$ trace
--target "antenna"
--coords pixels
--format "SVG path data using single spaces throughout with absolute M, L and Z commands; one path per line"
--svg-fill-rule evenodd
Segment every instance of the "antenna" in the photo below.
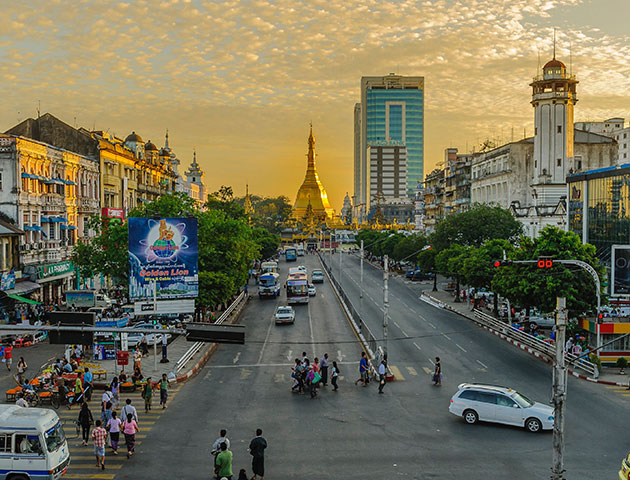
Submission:
M 569 49 L 569 66 L 570 66 L 569 70 L 569 74 L 572 75 L 572 42 L 570 42 Z
M 39 100 L 38 99 L 37 115 L 39 120 L 40 115 L 41 105 L 41 101 Z
M 556 29 L 554 26 L 553 33 L 553 58 L 555 61 L 556 57 Z

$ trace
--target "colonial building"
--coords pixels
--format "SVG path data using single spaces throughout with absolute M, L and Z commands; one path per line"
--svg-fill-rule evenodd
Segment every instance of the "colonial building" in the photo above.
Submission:
M 603 121 L 591 122 L 576 122 L 576 128 L 587 132 L 594 133 L 616 139 L 618 145 L 618 164 L 627 164 L 630 160 L 630 126 L 626 127 L 624 118 L 620 117 L 615 117 Z
M 424 197 L 424 221 L 427 234 L 433 232 L 436 225 L 444 216 L 444 186 L 445 182 L 444 175 L 444 169 L 437 168 L 427 175 L 425 180 Z

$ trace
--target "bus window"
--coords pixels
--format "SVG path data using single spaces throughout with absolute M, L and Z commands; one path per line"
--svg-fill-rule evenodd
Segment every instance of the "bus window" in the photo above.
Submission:
M 38 435 L 33 435 L 15 434 L 15 453 L 26 454 L 43 454 L 40 443 Z
M 11 436 L 9 435 L 4 434 L 0 434 L 0 453 L 10 453 L 11 451 Z

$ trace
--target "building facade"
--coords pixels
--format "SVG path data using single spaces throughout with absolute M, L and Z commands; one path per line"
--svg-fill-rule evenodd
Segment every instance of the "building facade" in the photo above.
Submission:
M 613 138 L 618 142 L 618 164 L 624 164 L 630 162 L 630 126 L 626 127 L 624 118 L 620 117 L 615 117 L 599 122 L 577 122 L 575 127 L 581 130 L 598 134 Z
M 377 142 L 398 141 L 407 147 L 407 197 L 414 198 L 417 181 L 423 180 L 424 160 L 424 77 L 410 77 L 390 74 L 386 76 L 374 77 L 361 77 L 361 104 L 355 107 L 355 157 L 354 161 L 355 185 L 354 197 L 361 216 L 367 213 L 370 193 L 369 174 L 368 146 Z
M 434 231 L 435 227 L 440 220 L 444 218 L 444 187 L 445 183 L 444 174 L 444 169 L 437 168 L 427 175 L 424 184 L 424 220 L 426 232 L 430 233 Z
M 369 177 L 370 193 L 368 204 L 368 211 L 377 195 L 381 195 L 383 199 L 388 200 L 398 199 L 407 197 L 407 151 L 405 145 L 398 145 L 394 142 L 376 142 L 368 146 L 368 154 L 370 165 Z

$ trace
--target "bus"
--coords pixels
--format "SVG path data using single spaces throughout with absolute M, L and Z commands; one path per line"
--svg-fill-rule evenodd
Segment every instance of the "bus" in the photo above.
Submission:
M 279 277 L 279 273 L 265 273 L 259 277 L 259 281 L 258 292 L 260 298 L 270 297 L 274 298 L 278 296 L 280 292 Z
M 299 272 L 289 274 L 286 285 L 287 298 L 288 304 L 301 303 L 307 304 L 309 302 L 307 273 Z
M 279 273 L 278 264 L 277 262 L 273 261 L 267 261 L 261 263 L 261 275 L 268 273 Z
M 303 245 L 302 244 L 298 244 L 296 247 L 296 251 L 298 256 L 304 256 L 305 254 L 305 250 Z
M 295 248 L 294 247 L 290 247 L 285 249 L 285 258 L 287 262 L 296 261 L 297 259 L 297 252 Z

